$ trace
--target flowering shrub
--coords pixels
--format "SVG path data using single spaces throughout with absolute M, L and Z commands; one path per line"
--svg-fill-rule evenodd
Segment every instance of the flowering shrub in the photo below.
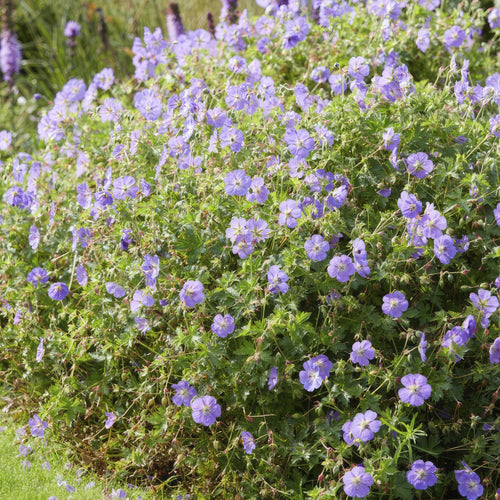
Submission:
M 489 13 L 479 9 L 443 16 L 438 1 L 345 3 L 313 2 L 313 17 L 295 1 L 283 6 L 265 0 L 267 14 L 250 21 L 243 12 L 235 24 L 219 23 L 213 37 L 204 30 L 180 34 L 174 44 L 164 41 L 159 28 L 134 42 L 135 80 L 121 84 L 68 82 L 39 122 L 40 149 L 31 154 L 2 149 L 2 197 L 1 366 L 5 386 L 18 405 L 35 406 L 57 434 L 98 467 L 107 466 L 138 480 L 149 474 L 175 492 L 227 497 L 243 490 L 250 497 L 328 497 L 413 498 L 421 488 L 438 498 L 483 492 L 491 497 L 498 486 L 499 416 L 496 408 L 499 384 L 498 271 L 500 224 L 497 129 L 490 119 L 499 115 L 500 75 L 491 71 L 494 42 L 483 43 L 479 29 Z

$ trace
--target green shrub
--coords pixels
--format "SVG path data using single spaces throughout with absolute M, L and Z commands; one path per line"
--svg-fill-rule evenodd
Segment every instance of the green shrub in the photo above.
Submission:
M 134 44 L 136 80 L 102 86 L 104 90 L 71 79 L 39 126 L 42 146 L 32 155 L 3 151 L 1 362 L 5 390 L 23 412 L 38 412 L 80 456 L 91 457 L 96 468 L 108 467 L 135 480 L 151 474 L 166 492 L 193 493 L 198 497 L 343 498 L 350 494 L 349 475 L 361 464 L 373 479 L 368 498 L 424 498 L 408 473 L 421 459 L 437 467 L 437 483 L 428 471 L 428 493 L 437 499 L 458 495 L 455 472 L 469 464 L 490 498 L 498 485 L 498 105 L 500 76 L 494 73 L 498 34 L 485 44 L 477 31 L 487 14 L 478 8 L 445 16 L 439 8 L 432 13 L 411 1 L 399 16 L 382 18 L 359 2 L 342 16 L 317 25 L 291 6 L 255 22 L 240 17 L 238 25 L 218 25 L 217 41 L 200 30 L 167 45 L 157 31 L 156 41 Z M 215 398 L 217 406 L 200 414 L 196 405 L 216 403 L 212 398 L 180 407 L 173 385 L 185 380 L 199 397 Z M 430 45 L 424 55 L 415 45 L 416 37 L 429 15 Z M 369 340 L 374 351 L 368 360 L 355 363 L 354 343 Z M 444 33 L 459 25 L 466 40 Z M 269 390 L 269 375 L 277 368 L 277 385 Z M 322 241 L 328 242 L 327 256 L 320 260 Z M 323 65 L 334 75 L 323 82 Z M 404 192 L 417 198 L 406 204 Z

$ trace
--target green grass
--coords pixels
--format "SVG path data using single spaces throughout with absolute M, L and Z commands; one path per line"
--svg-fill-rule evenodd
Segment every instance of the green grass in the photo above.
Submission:
M 125 484 L 120 484 L 115 480 L 107 480 L 86 472 L 78 479 L 76 473 L 78 466 L 66 467 L 68 450 L 56 449 L 49 445 L 44 447 L 39 438 L 28 437 L 24 438 L 26 446 L 29 442 L 34 452 L 25 458 L 19 455 L 19 445 L 23 442 L 16 437 L 17 426 L 4 417 L 0 415 L 0 427 L 5 428 L 0 434 L 0 500 L 45 500 L 54 495 L 60 500 L 66 499 L 93 500 L 108 498 L 112 491 L 122 487 L 128 494 L 128 498 L 132 500 L 141 496 L 143 500 L 150 500 L 163 498 L 141 489 L 129 489 Z M 76 493 L 70 494 L 63 485 L 58 485 L 57 477 L 61 478 L 76 489 Z M 22 465 L 25 459 L 29 460 L 31 466 L 28 470 Z M 50 470 L 46 470 L 42 465 L 47 460 L 50 464 Z M 93 480 L 96 485 L 86 490 L 85 486 Z M 47 429 L 46 434 L 50 439 L 50 433 Z

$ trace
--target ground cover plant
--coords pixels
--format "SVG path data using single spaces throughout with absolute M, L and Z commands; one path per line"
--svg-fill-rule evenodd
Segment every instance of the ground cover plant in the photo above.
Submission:
M 134 79 L 119 83 L 110 67 L 98 72 L 89 85 L 77 78 L 67 81 L 37 125 L 41 147 L 27 154 L 11 147 L 16 131 L 0 131 L 2 170 L 0 315 L 1 371 L 6 410 L 48 423 L 54 438 L 70 443 L 79 459 L 99 471 L 111 470 L 137 484 L 149 477 L 164 492 L 201 498 L 468 498 L 493 498 L 499 486 L 500 416 L 498 409 L 500 346 L 498 315 L 500 213 L 498 156 L 500 85 L 497 56 L 500 10 L 481 10 L 475 1 L 447 10 L 436 1 L 402 2 L 275 2 L 258 0 L 267 13 L 252 19 L 229 8 L 212 35 L 201 28 L 166 41 L 160 29 L 148 28 L 132 44 Z M 480 34 L 486 24 L 493 34 L 487 39 Z

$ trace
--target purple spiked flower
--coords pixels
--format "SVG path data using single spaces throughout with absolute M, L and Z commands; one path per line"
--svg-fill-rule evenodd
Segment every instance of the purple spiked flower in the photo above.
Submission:
M 178 4 L 172 2 L 167 5 L 166 22 L 168 37 L 171 42 L 177 41 L 179 37 L 185 33 L 185 31 L 180 14 Z
M 21 61 L 21 46 L 18 40 L 15 32 L 5 29 L 2 33 L 0 39 L 0 66 L 5 81 L 9 81 L 12 80 L 13 75 L 19 73 Z

